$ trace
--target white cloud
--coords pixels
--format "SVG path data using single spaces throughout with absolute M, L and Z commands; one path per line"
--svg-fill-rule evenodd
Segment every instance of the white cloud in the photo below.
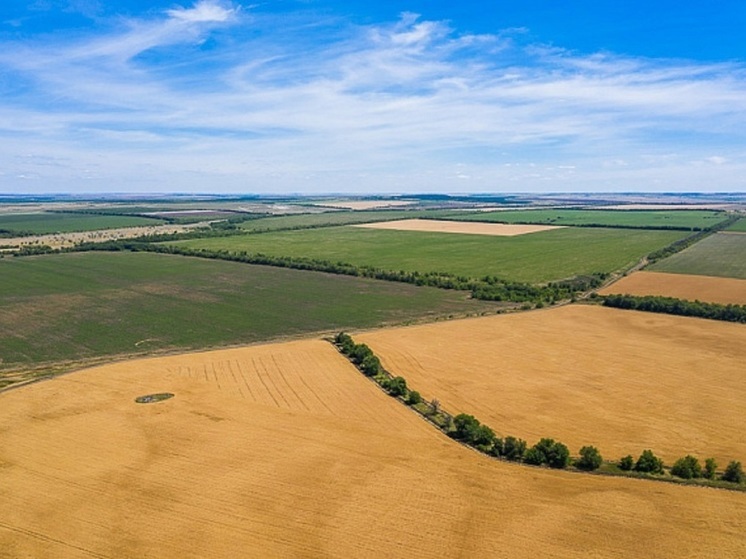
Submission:
M 0 96 L 0 168 L 66 189 L 92 168 L 102 184 L 120 190 L 144 188 L 241 190 L 314 188 L 318 190 L 448 190 L 467 175 L 484 190 L 501 190 L 506 183 L 534 188 L 683 188 L 706 179 L 689 162 L 710 162 L 708 184 L 723 189 L 742 187 L 746 155 L 740 151 L 746 128 L 746 68 L 737 64 L 702 64 L 618 57 L 608 53 L 582 57 L 563 51 L 518 47 L 503 35 L 460 35 L 445 24 L 406 14 L 391 24 L 326 28 L 319 22 L 283 22 L 253 14 L 250 31 L 234 4 L 203 0 L 190 7 L 173 8 L 154 19 L 123 20 L 114 32 L 75 40 L 0 45 L 0 71 L 22 86 Z M 216 29 L 231 30 L 230 48 L 218 43 L 202 48 L 203 41 Z M 52 157 L 63 162 L 52 171 L 37 160 L 12 158 L 19 153 Z M 468 172 L 453 174 L 453 163 L 468 160 Z M 717 156 L 701 156 L 703 140 Z M 14 189 L 3 176 L 0 192 Z

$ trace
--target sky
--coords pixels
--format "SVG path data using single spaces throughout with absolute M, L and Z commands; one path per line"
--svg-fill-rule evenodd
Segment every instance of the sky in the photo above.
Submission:
M 287 0 L 246 2 L 232 0 L 3 0 L 0 10 L 0 194 L 83 193 L 369 194 L 531 192 L 745 192 L 746 182 L 746 1 L 611 0 L 436 1 Z

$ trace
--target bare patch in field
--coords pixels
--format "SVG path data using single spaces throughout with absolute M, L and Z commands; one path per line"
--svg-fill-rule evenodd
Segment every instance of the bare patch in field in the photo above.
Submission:
M 391 230 L 467 234 L 497 236 L 516 236 L 555 229 L 564 228 L 559 226 L 531 225 L 449 221 L 419 219 L 402 220 L 355 225 L 356 227 Z
M 642 271 L 632 274 L 599 291 L 601 295 L 616 294 L 626 294 L 640 296 L 653 295 L 724 304 L 746 304 L 746 280 L 719 277 Z
M 556 437 L 576 453 L 582 445 L 595 444 L 608 460 L 651 448 L 669 463 L 689 452 L 703 459 L 714 455 L 722 465 L 733 459 L 746 460 L 746 440 L 742 435 L 742 419 L 746 414 L 746 383 L 740 382 L 746 357 L 746 326 L 739 324 L 596 307 L 575 305 L 554 309 L 371 332 L 354 338 L 369 345 L 393 374 L 404 376 L 410 385 L 428 399 L 437 398 L 447 410 L 472 414 L 502 435 L 514 435 L 534 442 L 542 437 Z
M 746 500 L 742 494 L 533 469 L 492 461 L 447 439 L 365 379 L 325 341 L 308 341 L 133 361 L 99 367 L 0 394 L 0 557 L 135 557 L 186 558 L 349 557 L 478 558 L 503 556 L 508 549 L 511 557 L 678 557 L 719 558 L 745 555 Z M 153 405 L 136 404 L 135 397 L 168 392 L 176 397 Z

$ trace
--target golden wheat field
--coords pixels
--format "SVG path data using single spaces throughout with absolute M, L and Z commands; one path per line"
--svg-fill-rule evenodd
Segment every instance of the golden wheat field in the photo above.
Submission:
M 116 363 L 75 373 L 0 394 L 0 558 L 317 558 L 398 557 L 433 558 L 738 557 L 746 555 L 746 494 L 536 469 L 493 461 L 445 438 L 417 416 L 376 388 L 324 341 L 304 341 Z M 171 391 L 175 397 L 158 403 L 136 404 L 136 396 Z
M 573 305 L 552 309 L 372 332 L 354 338 L 369 345 L 391 372 L 405 377 L 410 387 L 421 392 L 424 398 L 438 398 L 446 410 L 473 414 L 500 434 L 522 437 L 532 444 L 542 437 L 552 437 L 566 443 L 574 454 L 588 443 L 597 446 L 605 457 L 612 460 L 650 448 L 669 463 L 690 452 L 702 459 L 713 455 L 722 466 L 732 459 L 746 460 L 746 444 L 741 423 L 746 414 L 746 385 L 743 378 L 746 359 L 746 325 L 581 305 Z
M 599 291 L 600 295 L 615 294 L 627 294 L 640 296 L 653 295 L 724 304 L 746 304 L 746 280 L 720 277 L 643 271 L 634 273 Z

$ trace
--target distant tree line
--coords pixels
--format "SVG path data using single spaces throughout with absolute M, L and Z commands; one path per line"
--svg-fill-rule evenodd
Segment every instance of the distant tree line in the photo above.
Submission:
M 599 450 L 594 446 L 583 446 L 579 452 L 579 456 L 573 459 L 567 446 L 551 438 L 543 438 L 530 448 L 524 440 L 513 436 L 499 437 L 494 430 L 471 415 L 464 413 L 452 416 L 441 408 L 438 401 L 425 402 L 419 393 L 409 388 L 405 379 L 387 372 L 369 345 L 355 343 L 350 335 L 340 331 L 333 339 L 334 344 L 363 374 L 376 382 L 390 395 L 410 406 L 433 423 L 450 437 L 483 453 L 504 460 L 538 466 L 545 466 L 556 469 L 565 469 L 571 466 L 578 470 L 592 472 L 604 467 L 603 473 L 610 475 L 633 475 L 665 480 L 675 477 L 684 480 L 706 479 L 710 482 L 720 481 L 728 483 L 724 487 L 740 484 L 746 480 L 741 462 L 731 461 L 723 472 L 717 477 L 717 464 L 714 458 L 707 458 L 703 468 L 696 457 L 688 455 L 678 460 L 668 470 L 671 477 L 666 477 L 667 471 L 662 460 L 649 449 L 644 450 L 636 460 L 630 454 L 615 462 L 605 462 Z
M 723 221 L 701 230 L 694 234 L 675 241 L 667 246 L 651 253 L 646 257 L 650 264 L 679 252 L 700 241 L 718 231 L 723 230 L 729 227 L 740 219 L 739 215 L 734 215 Z
M 683 316 L 697 317 L 731 322 L 746 323 L 746 305 L 720 304 L 685 300 L 674 298 L 658 296 L 635 296 L 624 294 L 626 295 L 608 295 L 604 297 L 603 304 L 605 306 L 623 309 L 662 313 Z

